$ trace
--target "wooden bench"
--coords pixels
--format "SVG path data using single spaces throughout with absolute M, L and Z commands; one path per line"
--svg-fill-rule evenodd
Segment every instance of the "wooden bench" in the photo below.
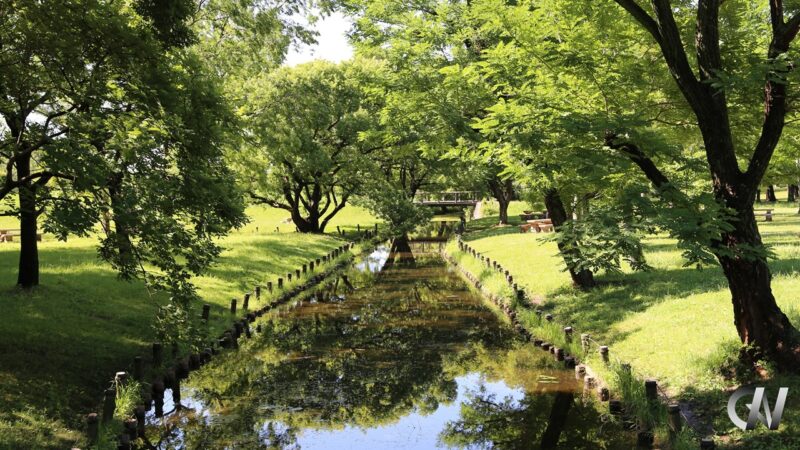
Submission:
M 21 235 L 21 229 L 0 229 L 0 242 L 13 242 L 13 237 Z M 42 233 L 37 233 L 37 241 L 42 242 Z
M 769 222 L 773 221 L 773 209 L 766 208 L 768 209 L 754 209 L 755 217 L 757 218 L 762 217 L 766 220 L 764 221 Z

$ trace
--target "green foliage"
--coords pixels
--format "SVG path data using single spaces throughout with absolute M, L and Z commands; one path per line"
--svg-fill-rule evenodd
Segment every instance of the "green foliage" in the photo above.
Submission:
M 649 270 L 642 248 L 641 235 L 652 228 L 644 225 L 641 220 L 629 216 L 620 211 L 609 211 L 605 209 L 593 208 L 579 220 L 569 220 L 551 238 L 562 248 L 579 250 L 577 252 L 561 251 L 567 266 L 576 270 L 589 270 L 595 274 L 603 271 L 611 273 L 621 273 L 623 259 L 634 270 Z
M 373 174 L 370 155 L 384 147 L 384 142 L 376 142 L 366 137 L 378 126 L 376 118 L 382 99 L 371 91 L 381 88 L 378 82 L 382 66 L 367 59 L 338 65 L 322 62 L 310 63 L 292 68 L 283 68 L 262 79 L 253 81 L 254 93 L 242 113 L 251 136 L 242 159 L 235 160 L 246 189 L 254 201 L 290 211 L 295 224 L 302 232 L 323 232 L 328 223 Z
M 124 384 L 117 385 L 116 394 L 115 419 L 122 421 L 131 417 L 131 415 L 137 405 L 142 404 L 142 395 L 143 387 L 141 383 L 136 380 L 128 379 Z
M 390 226 L 383 229 L 388 238 L 407 236 L 420 226 L 429 221 L 433 215 L 430 208 L 413 203 L 413 199 L 403 190 L 384 182 L 369 184 L 358 203 L 366 208 Z

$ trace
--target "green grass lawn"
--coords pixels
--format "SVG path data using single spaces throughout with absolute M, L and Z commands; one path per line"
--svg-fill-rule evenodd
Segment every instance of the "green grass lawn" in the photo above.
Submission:
M 800 448 L 800 377 L 776 377 L 768 381 L 759 380 L 759 384 L 773 387 L 773 399 L 779 385 L 793 386 L 795 395 L 790 394 L 780 431 L 759 430 L 743 433 L 734 428 L 723 411 L 728 394 L 722 390 L 736 385 L 737 381 L 722 376 L 721 366 L 730 366 L 737 349 L 738 338 L 734 327 L 730 297 L 724 277 L 718 267 L 698 269 L 685 267 L 673 240 L 654 236 L 645 241 L 645 254 L 654 271 L 599 276 L 600 287 L 588 292 L 575 290 L 553 243 L 536 234 L 520 234 L 517 226 L 497 227 L 497 217 L 487 217 L 470 223 L 464 240 L 487 257 L 497 260 L 515 276 L 515 280 L 541 301 L 544 310 L 553 314 L 561 325 L 572 325 L 582 332 L 590 332 L 595 340 L 609 346 L 614 359 L 630 363 L 640 378 L 656 378 L 674 397 L 693 402 L 700 416 L 717 431 L 732 432 L 727 444 L 744 448 Z M 774 222 L 760 223 L 761 234 L 777 256 L 770 263 L 773 274 L 773 291 L 782 309 L 800 327 L 800 299 L 796 294 L 800 288 L 800 219 L 796 205 L 783 202 L 776 205 Z M 487 273 L 485 285 L 499 289 L 505 285 L 503 279 Z M 512 223 L 519 223 L 518 211 L 523 204 L 512 204 Z M 461 260 L 477 270 L 483 270 L 469 258 L 461 256 Z M 527 318 L 534 327 L 535 316 L 530 313 Z M 455 252 L 456 246 L 451 244 L 450 251 Z
M 92 238 L 76 238 L 62 243 L 46 235 L 40 246 L 41 286 L 29 293 L 15 289 L 18 243 L 0 243 L 0 417 L 0 449 L 41 448 L 49 444 L 56 448 L 68 448 L 77 438 L 83 415 L 97 409 L 105 385 L 115 372 L 129 367 L 135 354 L 147 355 L 154 336 L 152 321 L 159 305 L 168 301 L 163 294 L 148 292 L 142 283 L 120 281 L 113 270 L 97 257 L 96 240 Z M 256 207 L 247 210 L 252 222 L 220 241 L 225 251 L 209 273 L 194 280 L 204 302 L 212 304 L 211 332 L 216 334 L 231 323 L 228 311 L 230 299 L 252 290 L 255 284 L 273 280 L 340 245 L 343 241 L 335 235 L 337 225 L 349 231 L 374 224 L 375 220 L 365 210 L 355 207 L 345 208 L 332 222 L 326 235 L 305 235 L 294 232 L 294 226 L 286 221 L 288 213 L 281 210 Z M 13 221 L 3 217 L 0 227 L 16 227 Z

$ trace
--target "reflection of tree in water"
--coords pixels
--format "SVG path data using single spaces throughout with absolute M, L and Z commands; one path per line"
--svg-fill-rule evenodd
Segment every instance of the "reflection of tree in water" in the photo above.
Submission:
M 384 269 L 388 269 L 396 265 L 399 265 L 409 267 L 415 267 L 416 261 L 410 244 L 408 234 L 394 238 L 392 241 L 388 257 L 384 265 Z
M 414 411 L 424 414 L 435 411 L 440 404 L 453 402 L 458 394 L 455 377 L 474 368 L 474 348 L 479 345 L 495 349 L 508 346 L 514 340 L 510 330 L 499 325 L 497 318 L 473 297 L 466 297 L 466 288 L 459 279 L 448 275 L 439 262 L 432 266 L 421 259 L 414 270 L 400 265 L 385 272 L 374 286 L 351 294 L 345 302 L 323 301 L 292 311 L 268 325 L 258 343 L 243 354 L 229 353 L 192 376 L 191 384 L 196 390 L 192 395 L 213 410 L 214 419 L 207 424 L 202 418 L 186 416 L 181 427 L 188 448 L 212 447 L 261 448 L 268 443 L 277 448 L 291 448 L 296 442 L 296 431 L 304 428 L 340 429 L 346 426 L 367 427 L 390 423 Z
M 445 445 L 457 448 L 489 448 L 501 450 L 511 450 L 599 448 L 631 448 L 626 436 L 604 434 L 597 426 L 602 422 L 596 411 L 592 407 L 581 408 L 575 407 L 575 393 L 567 391 L 559 391 L 545 395 L 525 394 L 519 401 L 509 397 L 499 399 L 484 390 L 470 393 L 470 400 L 461 405 L 460 420 L 449 422 L 440 435 L 440 441 Z

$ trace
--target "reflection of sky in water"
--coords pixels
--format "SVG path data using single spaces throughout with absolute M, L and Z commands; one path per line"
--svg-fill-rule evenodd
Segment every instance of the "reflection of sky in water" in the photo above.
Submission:
M 380 246 L 362 261 L 355 265 L 356 269 L 363 272 L 367 271 L 375 273 L 380 271 L 388 258 L 389 254 L 389 248 L 385 246 Z
M 448 404 L 440 404 L 436 411 L 427 415 L 413 413 L 403 417 L 393 424 L 366 429 L 362 429 L 348 426 L 341 430 L 332 431 L 318 430 L 303 430 L 298 437 L 298 446 L 304 450 L 315 449 L 333 450 L 344 449 L 430 449 L 446 447 L 439 443 L 439 434 L 444 430 L 447 423 L 459 419 L 461 404 L 469 399 L 470 394 L 482 388 L 488 393 L 493 394 L 499 399 L 510 397 L 516 402 L 523 398 L 524 392 L 520 389 L 512 389 L 502 382 L 486 382 L 478 372 L 455 378 L 458 385 L 458 396 L 455 402 Z

